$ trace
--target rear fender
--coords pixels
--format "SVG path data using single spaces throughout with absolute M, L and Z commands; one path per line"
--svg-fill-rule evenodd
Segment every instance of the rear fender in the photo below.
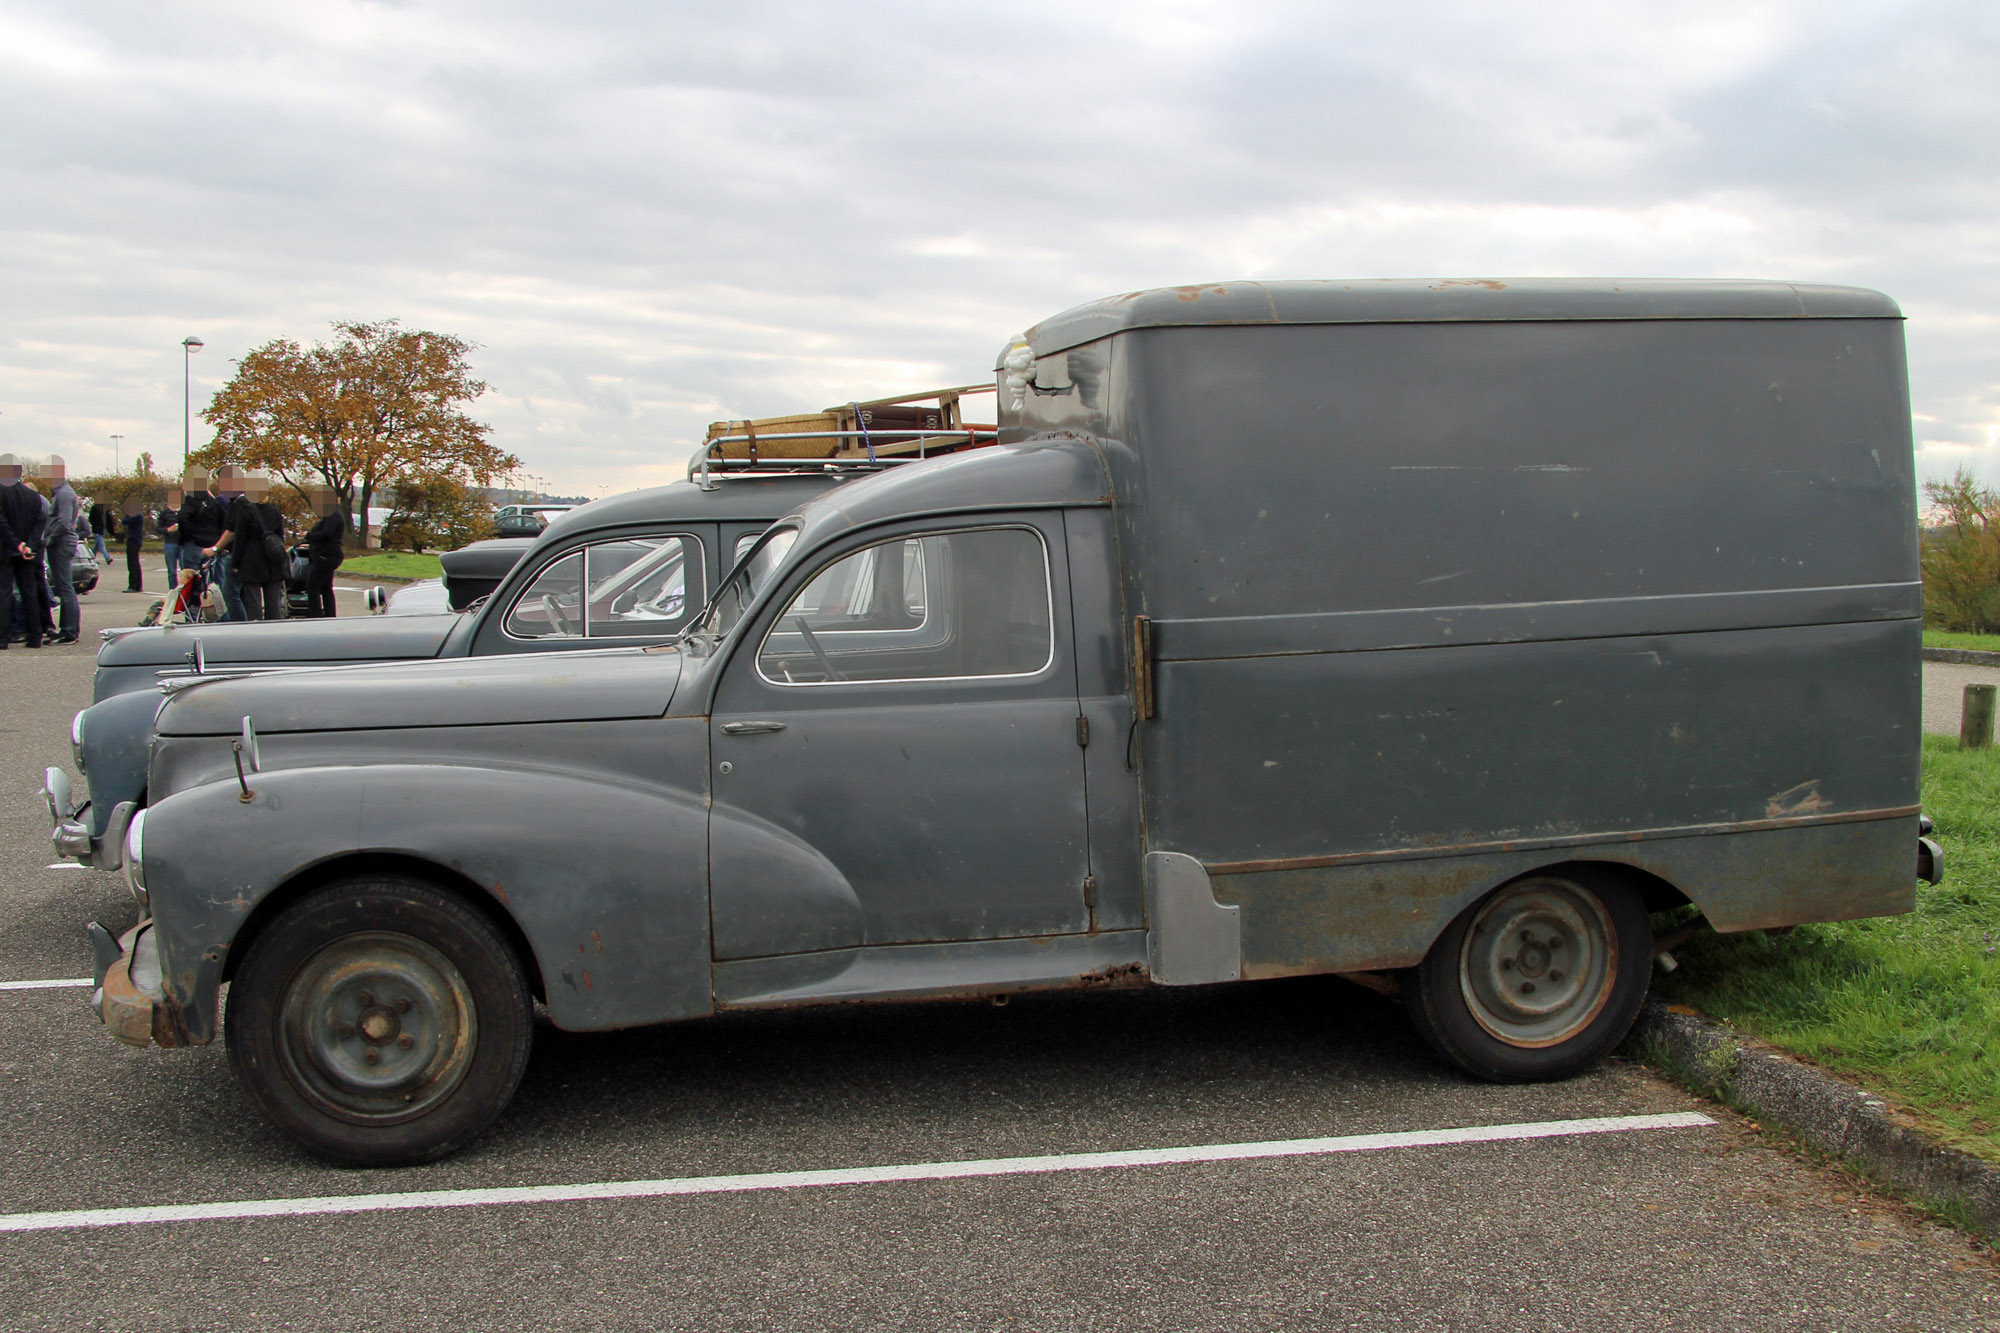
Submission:
M 338 876 L 342 862 L 389 856 L 433 863 L 481 889 L 518 927 L 542 976 L 551 1019 L 575 1030 L 619 1028 L 710 1013 L 706 813 L 699 795 L 674 789 L 605 782 L 559 772 L 437 765 L 373 765 L 250 773 L 247 803 L 233 778 L 173 794 L 150 811 L 144 838 L 145 875 L 160 942 L 164 990 L 192 1045 L 214 1038 L 217 989 L 244 925 L 262 902 L 302 880 Z

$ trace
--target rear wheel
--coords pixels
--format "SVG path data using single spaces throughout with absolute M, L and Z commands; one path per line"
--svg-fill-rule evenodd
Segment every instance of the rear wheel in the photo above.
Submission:
M 1545 874 L 1526 877 L 1497 889 L 1454 919 L 1404 985 L 1405 1002 L 1416 1027 L 1436 1050 L 1470 1074 L 1499 1082 L 1565 1078 L 1586 1069 L 1608 1052 L 1628 1031 L 1646 995 L 1650 976 L 1651 933 L 1639 894 L 1613 877 Z
M 271 1120 L 312 1152 L 345 1165 L 390 1166 L 430 1160 L 455 1149 L 492 1123 L 510 1100 L 526 1067 L 533 1026 L 532 996 L 513 946 L 485 915 L 420 879 L 372 876 L 327 885 L 287 908 L 254 942 L 230 985 L 226 1032 L 232 1062 L 250 1094 Z

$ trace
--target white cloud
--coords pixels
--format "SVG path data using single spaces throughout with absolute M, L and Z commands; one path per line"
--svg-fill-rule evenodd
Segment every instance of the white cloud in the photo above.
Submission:
M 397 4 L 0 0 L 0 272 L 9 318 L 0 337 L 0 448 L 109 462 L 111 432 L 163 456 L 179 443 L 183 335 L 209 341 L 192 365 L 197 393 L 220 385 L 234 356 L 271 337 L 320 337 L 331 319 L 396 317 L 475 339 L 495 436 L 565 488 L 590 491 L 674 475 L 707 421 L 983 377 L 1008 336 L 1071 303 L 1134 287 L 1225 277 L 1608 273 L 1788 277 L 1881 287 L 1908 312 L 1914 406 L 1924 420 L 1923 467 L 1960 458 L 2000 476 L 2000 13 L 1987 4 L 1692 3 L 1650 7 L 1558 4 L 1016 3 L 1001 11 L 926 5 Z

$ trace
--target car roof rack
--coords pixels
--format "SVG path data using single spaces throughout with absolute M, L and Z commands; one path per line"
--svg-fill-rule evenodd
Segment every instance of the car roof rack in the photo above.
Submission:
M 997 426 L 964 422 L 961 399 L 967 395 L 996 392 L 993 384 L 972 384 L 849 403 L 809 414 L 711 423 L 703 448 L 689 460 L 688 479 L 705 490 L 715 490 L 721 477 L 810 473 L 861 474 L 998 442 Z

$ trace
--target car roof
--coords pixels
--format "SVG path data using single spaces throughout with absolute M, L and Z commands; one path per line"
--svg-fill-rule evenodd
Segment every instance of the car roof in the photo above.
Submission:
M 1144 290 L 1090 302 L 1046 319 L 1022 336 L 1037 358 L 1127 331 L 1163 327 L 1337 323 L 1673 319 L 1901 318 L 1896 302 L 1878 292 L 1858 287 L 1752 280 L 1568 278 L 1231 281 Z M 1007 349 L 1002 349 L 995 366 L 1003 365 Z
M 734 474 L 717 478 L 712 490 L 686 481 L 624 493 L 564 510 L 552 518 L 537 541 L 555 543 L 581 531 L 657 522 L 732 521 L 770 522 L 850 478 L 852 474 L 794 473 L 790 474 Z

